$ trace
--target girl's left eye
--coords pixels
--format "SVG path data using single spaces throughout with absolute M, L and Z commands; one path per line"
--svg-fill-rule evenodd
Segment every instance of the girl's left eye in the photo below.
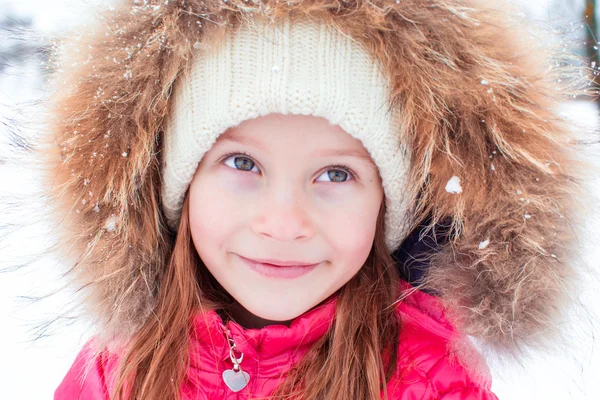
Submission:
M 346 182 L 350 180 L 355 178 L 354 174 L 347 166 L 341 165 L 330 166 L 316 181 L 321 181 L 321 177 L 325 176 L 331 180 L 331 182 L 340 182 L 338 183 Z
M 250 171 L 257 170 L 254 172 L 259 172 L 255 162 L 250 157 L 250 156 L 244 153 L 232 153 L 225 155 L 222 159 L 224 164 L 234 169 L 245 171 Z M 317 178 L 317 181 L 323 181 L 322 177 L 326 177 L 325 181 L 336 182 L 345 182 L 351 179 L 355 179 L 355 175 L 349 167 L 344 165 L 333 165 L 328 167 L 326 171 Z

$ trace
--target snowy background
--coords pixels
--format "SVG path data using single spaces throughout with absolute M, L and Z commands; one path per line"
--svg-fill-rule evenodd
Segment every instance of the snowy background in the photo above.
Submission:
M 69 291 L 61 291 L 38 304 L 28 301 L 37 296 L 51 293 L 60 287 L 57 272 L 60 261 L 44 259 L 26 269 L 0 274 L 0 399 L 50 399 L 89 334 L 85 326 L 75 323 L 44 331 L 34 330 L 40 322 L 57 314 L 69 306 Z M 8 144 L 6 122 L 19 121 L 26 133 L 33 135 L 42 130 L 32 116 L 19 114 L 16 104 L 42 98 L 46 93 L 46 83 L 39 67 L 45 63 L 44 51 L 52 42 L 48 35 L 85 23 L 90 14 L 88 5 L 101 2 L 94 0 L 0 0 L 0 196 L 33 196 L 38 178 L 34 172 L 25 168 Z M 493 390 L 501 400 L 512 399 L 590 400 L 600 398 L 600 341 L 595 341 L 594 334 L 600 333 L 600 282 L 591 272 L 579 289 L 578 298 L 584 307 L 573 311 L 564 323 L 564 342 L 546 355 L 534 356 L 522 365 L 505 365 L 495 360 L 490 361 L 493 377 Z M 564 26 L 585 28 L 582 22 L 584 0 L 531 0 L 522 2 L 523 11 L 531 21 L 557 21 Z M 0 248 L 0 268 L 42 251 L 51 241 L 51 226 L 35 225 L 28 229 L 20 230 L 2 242 L 4 247 Z M 592 198 L 586 208 L 586 225 L 578 232 L 586 265 L 594 267 L 600 258 L 600 201 Z M 564 113 L 592 128 L 598 125 L 597 104 L 585 101 L 574 101 L 564 104 Z M 0 209 L 0 223 L 9 224 L 25 215 L 12 215 L 6 210 Z M 589 190 L 596 196 L 600 195 L 600 176 L 588 180 Z M 15 39 L 23 29 L 37 31 L 36 39 Z M 581 156 L 596 158 L 594 146 L 589 146 L 590 152 Z

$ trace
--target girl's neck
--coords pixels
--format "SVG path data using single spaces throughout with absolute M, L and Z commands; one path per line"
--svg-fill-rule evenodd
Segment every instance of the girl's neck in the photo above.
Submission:
M 236 301 L 232 302 L 234 303 L 225 309 L 218 309 L 217 312 L 225 324 L 230 320 L 235 322 L 244 328 L 249 329 L 260 329 L 272 325 L 283 325 L 290 327 L 293 320 L 281 321 L 276 321 L 264 319 L 255 315 L 247 310 L 240 304 Z M 313 309 L 322 305 L 332 297 L 337 296 L 338 292 L 336 292 L 310 309 Z
M 224 323 L 231 320 L 243 327 L 247 329 L 260 329 L 270 325 L 286 325 L 288 328 L 293 320 L 283 321 L 275 321 L 264 319 L 253 314 L 247 310 L 236 301 L 233 305 L 226 309 L 220 309 L 216 311 L 221 317 Z

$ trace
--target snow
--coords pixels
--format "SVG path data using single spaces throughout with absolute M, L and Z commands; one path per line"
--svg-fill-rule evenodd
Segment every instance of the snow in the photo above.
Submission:
M 56 388 L 73 362 L 75 357 L 89 336 L 89 327 L 80 322 L 65 322 L 55 325 L 46 325 L 45 330 L 40 330 L 40 325 L 49 322 L 71 307 L 76 296 L 71 290 L 60 290 L 65 283 L 60 278 L 62 260 L 41 256 L 46 248 L 53 244 L 46 239 L 52 237 L 52 227 L 41 221 L 20 230 L 7 239 L 3 238 L 0 250 L 0 270 L 17 262 L 30 263 L 27 268 L 7 273 L 0 273 L 0 355 L 0 398 L 8 400 L 51 399 Z M 40 35 L 52 34 L 81 22 L 88 18 L 81 10 L 94 1 L 66 0 L 42 1 L 26 0 L 0 1 L 0 15 L 26 19 L 32 15 L 32 26 L 40 31 Z M 0 75 L 0 122 L 10 119 L 24 120 L 26 128 L 33 137 L 37 125 L 27 120 L 27 116 L 19 115 L 14 107 L 16 103 L 34 101 L 44 96 L 44 80 L 38 70 L 43 61 L 35 57 L 24 61 L 22 65 L 8 67 L 4 75 Z M 42 208 L 42 200 L 35 197 L 41 177 L 19 160 L 7 143 L 5 127 L 0 123 L 0 159 L 16 160 L 0 166 L 0 196 L 12 195 L 27 199 L 32 204 Z M 5 224 L 33 217 L 26 210 L 12 215 L 2 208 L 0 223 Z M 32 300 L 45 295 L 44 301 L 38 302 Z
M 452 176 L 447 183 L 445 187 L 445 190 L 449 193 L 454 194 L 458 194 L 462 193 L 462 188 L 460 184 L 460 178 L 456 176 Z
M 117 219 L 115 215 L 113 214 L 111 214 L 111 215 L 107 220 L 105 224 L 105 229 L 110 232 L 114 231 L 116 228 L 117 223 Z
M 80 323 L 55 326 L 40 340 L 33 339 L 43 333 L 34 329 L 41 322 L 54 317 L 71 306 L 75 294 L 67 290 L 57 291 L 63 284 L 59 275 L 61 260 L 49 258 L 37 260 L 30 268 L 0 275 L 0 321 L 2 328 L 0 335 L 0 399 L 51 399 L 55 390 L 90 334 L 88 327 Z M 600 281 L 597 275 L 597 261 L 600 257 L 600 203 L 596 198 L 585 213 L 585 224 L 576 235 L 581 243 L 581 271 L 584 276 L 577 288 L 577 301 L 582 307 L 573 309 L 561 324 L 565 339 L 560 345 L 548 352 L 540 352 L 525 360 L 522 365 L 507 364 L 499 360 L 489 359 L 493 379 L 492 389 L 501 400 L 507 399 L 588 400 L 597 399 L 600 392 L 600 352 L 596 338 L 600 324 Z M 82 10 L 91 3 L 99 4 L 101 0 L 20 0 L 0 1 L 0 12 L 6 13 L 10 10 L 24 16 L 33 15 L 34 28 L 50 33 L 79 24 L 87 18 Z M 0 116 L 13 116 L 12 103 L 38 98 L 43 95 L 41 76 L 37 73 L 40 60 L 30 60 L 17 70 L 9 70 L 10 76 L 0 76 Z M 41 253 L 52 236 L 52 227 L 41 223 L 19 232 L 9 239 L 10 251 L 0 248 L 0 269 L 8 262 L 14 265 L 14 260 Z M 0 196 L 9 193 L 29 197 L 34 205 L 36 200 L 32 195 L 39 184 L 40 177 L 20 164 L 0 165 Z M 523 1 L 523 6 L 528 16 L 535 19 L 566 18 L 581 10 L 581 6 L 571 2 L 560 3 L 554 0 Z M 590 126 L 596 126 L 598 113 L 591 103 L 573 102 L 564 105 L 564 110 L 579 121 L 588 121 Z M 461 193 L 460 177 L 454 176 L 447 182 L 446 189 L 451 194 Z M 585 187 L 600 197 L 600 176 L 590 178 Z M 28 213 L 9 215 L 1 209 L 2 223 L 17 221 Z M 118 220 L 113 214 L 106 222 L 106 230 L 116 230 Z M 51 295 L 41 303 L 29 303 L 27 299 L 50 293 Z M 10 151 L 4 142 L 5 137 L 0 137 L 0 159 Z M 479 243 L 478 249 L 483 250 L 489 246 L 491 240 L 487 238 Z M 532 216 L 524 211 L 524 219 Z M 96 204 L 93 210 L 98 212 L 100 207 Z M 278 66 L 273 66 L 273 72 L 278 72 Z
M 68 309 L 73 293 L 68 290 L 51 294 L 62 286 L 59 276 L 60 259 L 41 258 L 25 269 L 9 273 L 0 273 L 0 322 L 2 329 L 0 336 L 0 380 L 3 384 L 0 388 L 0 398 L 9 400 L 16 399 L 32 400 L 37 399 L 51 399 L 54 390 L 62 379 L 86 339 L 86 328 L 79 323 L 52 327 L 49 332 L 38 331 L 39 324 L 56 317 L 62 311 Z M 4 268 L 7 263 L 14 264 L 15 260 L 35 260 L 37 254 L 41 254 L 49 245 L 44 239 L 52 236 L 52 227 L 42 224 L 33 224 L 29 229 L 13 234 L 7 244 L 5 239 L 2 244 L 9 246 L 10 252 L 0 248 L 0 269 Z M 24 196 L 29 196 L 31 188 L 37 185 L 39 181 L 36 175 L 18 165 L 13 167 L 3 166 L 0 170 L 0 185 L 3 189 L 1 194 L 5 195 L 9 187 L 11 192 Z M 2 215 L 3 224 L 27 216 L 23 215 Z M 46 295 L 50 295 L 43 301 L 38 303 L 27 300 Z M 33 340 L 40 335 L 50 335 L 35 341 Z M 33 205 L 36 200 L 30 199 Z
M 506 399 L 587 400 L 597 399 L 600 392 L 600 351 L 598 347 L 598 332 L 600 332 L 600 282 L 598 264 L 600 257 L 600 175 L 589 176 L 584 186 L 592 195 L 581 212 L 585 215 L 584 222 L 577 233 L 579 247 L 576 254 L 580 257 L 575 266 L 582 276 L 576 287 L 574 295 L 577 301 L 558 324 L 562 332 L 560 341 L 548 350 L 533 353 L 520 365 L 514 363 L 508 364 L 496 359 L 487 359 L 493 375 L 492 389 L 500 400 Z M 586 126 L 593 127 L 598 126 L 598 111 L 591 102 L 573 102 L 564 104 L 562 110 L 575 121 L 584 121 Z M 580 154 L 596 167 L 600 168 L 600 144 L 589 148 L 588 154 Z M 556 254 L 549 254 L 553 258 L 557 258 Z

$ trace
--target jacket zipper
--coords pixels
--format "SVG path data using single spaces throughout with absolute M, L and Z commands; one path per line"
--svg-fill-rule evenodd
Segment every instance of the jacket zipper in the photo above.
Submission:
M 242 363 L 244 354 L 237 347 L 228 327 L 226 326 L 222 327 L 229 346 L 229 355 L 230 359 L 233 364 L 233 368 L 228 370 L 223 371 L 222 376 L 224 382 L 232 391 L 237 392 L 243 389 L 248 383 L 250 378 L 249 374 L 242 369 L 241 364 Z M 235 355 L 239 352 L 239 358 Z

